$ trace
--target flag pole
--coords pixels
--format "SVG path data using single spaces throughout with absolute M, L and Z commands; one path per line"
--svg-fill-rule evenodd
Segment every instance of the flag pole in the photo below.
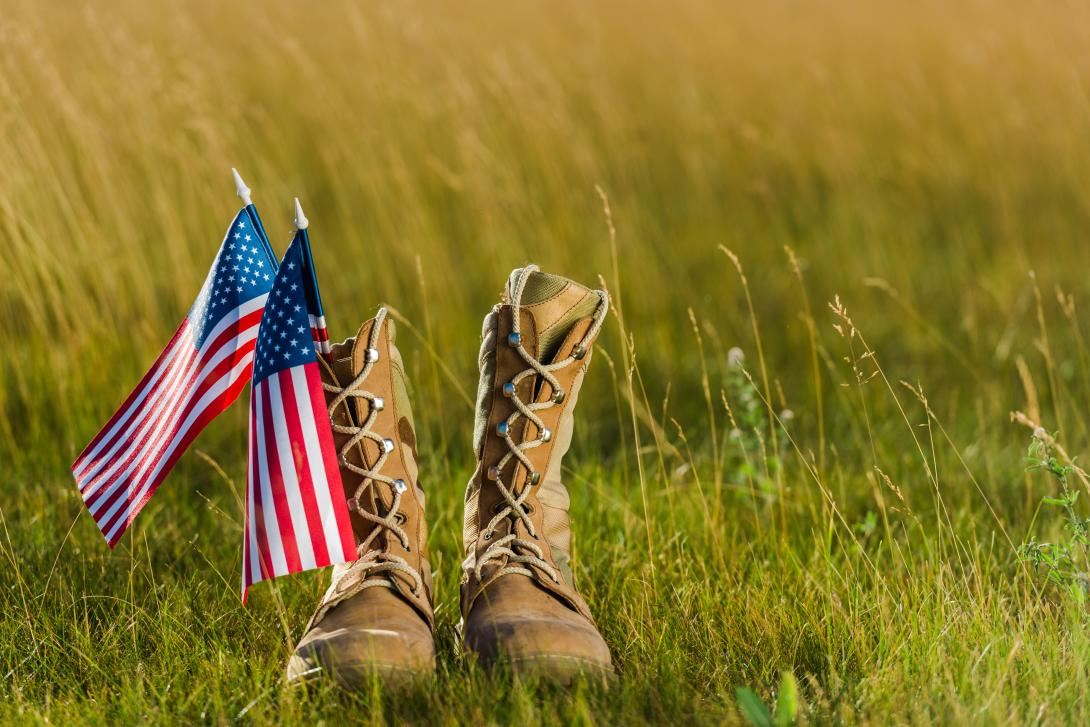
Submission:
M 309 305 L 313 304 L 313 312 L 318 318 L 317 327 L 320 333 L 316 334 L 316 344 L 319 348 L 319 352 L 327 361 L 331 362 L 327 330 L 324 315 L 308 233 L 309 222 L 302 209 L 299 199 L 295 197 L 295 223 L 297 231 L 296 235 L 302 247 L 301 258 L 306 269 L 304 281 Z
M 278 266 L 278 259 L 275 254 L 261 220 L 251 198 L 251 189 L 247 186 L 236 168 L 231 167 L 232 174 L 236 187 L 236 192 L 243 204 L 251 223 L 272 263 L 274 272 Z
M 310 285 L 319 311 L 322 309 L 320 296 L 308 233 L 309 221 L 304 214 L 299 198 L 295 197 L 294 201 L 295 205 L 295 222 L 297 233 L 301 238 L 303 246 L 303 259 L 308 272 Z

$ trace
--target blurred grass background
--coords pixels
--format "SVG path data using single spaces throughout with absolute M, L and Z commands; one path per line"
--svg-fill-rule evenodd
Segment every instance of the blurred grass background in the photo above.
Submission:
M 1090 362 L 1080 310 L 1090 291 L 1090 8 L 1072 1 L 1031 6 L 991 2 L 527 3 L 66 3 L 7 0 L 0 22 L 0 505 L 3 518 L 0 643 L 0 718 L 12 721 L 208 722 L 340 719 L 428 723 L 737 722 L 736 685 L 772 699 L 783 670 L 797 678 L 803 722 L 1080 722 L 1089 719 L 1086 608 L 1057 595 L 1015 560 L 1014 547 L 1033 534 L 1056 537 L 1060 524 L 1036 509 L 1048 483 L 1023 473 L 1026 432 L 1007 416 L 1020 408 L 1077 453 L 1087 449 Z M 209 427 L 114 553 L 82 511 L 67 466 L 151 362 L 191 303 L 236 204 L 229 168 L 243 172 L 278 252 L 290 241 L 292 195 L 304 200 L 333 337 L 347 336 L 384 301 L 398 310 L 421 434 L 439 592 L 440 681 L 409 696 L 287 692 L 276 685 L 284 659 L 323 586 L 318 574 L 261 587 L 245 610 L 237 602 L 246 402 Z M 605 281 L 624 313 L 611 319 L 582 399 L 569 475 L 575 499 L 578 575 L 622 670 L 616 687 L 551 693 L 484 677 L 454 651 L 462 488 L 472 466 L 470 406 L 480 325 L 510 270 L 529 261 L 584 282 Z M 729 348 L 741 347 L 755 386 L 727 362 Z M 827 304 L 838 294 L 866 345 Z M 762 397 L 791 416 L 770 427 Z M 617 233 L 613 246 L 598 187 L 606 196 Z M 930 414 L 900 380 L 923 386 Z

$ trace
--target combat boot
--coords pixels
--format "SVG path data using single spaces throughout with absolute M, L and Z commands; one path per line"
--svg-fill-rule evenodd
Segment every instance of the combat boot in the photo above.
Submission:
M 572 440 L 574 407 L 590 358 L 591 346 L 601 329 L 608 307 L 608 295 L 528 266 L 511 273 L 501 302 L 485 317 L 479 359 L 480 376 L 474 443 L 478 464 L 465 496 L 463 577 L 461 587 L 462 635 L 464 646 L 476 654 L 485 669 L 505 662 L 518 676 L 538 676 L 565 683 L 580 672 L 596 676 L 612 674 L 611 656 L 586 603 L 574 586 L 570 564 L 571 542 L 568 493 L 561 479 L 561 462 Z
M 289 661 L 286 675 L 289 682 L 327 675 L 346 688 L 358 688 L 376 678 L 385 685 L 401 684 L 434 671 L 435 660 L 432 582 L 426 549 L 427 532 L 424 517 L 424 494 L 419 485 L 415 430 L 408 400 L 402 361 L 394 342 L 394 327 L 383 308 L 374 319 L 363 324 L 356 337 L 333 346 L 329 362 L 319 359 L 344 488 L 360 559 L 334 567 L 331 583 Z

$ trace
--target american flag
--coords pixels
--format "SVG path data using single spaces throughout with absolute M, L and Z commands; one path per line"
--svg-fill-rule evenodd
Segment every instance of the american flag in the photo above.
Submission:
M 288 249 L 277 273 L 258 335 L 252 385 L 246 511 L 244 532 L 242 597 L 245 602 L 249 586 L 262 580 L 353 560 L 358 557 L 344 493 L 317 360 L 322 345 L 310 322 L 321 315 L 307 232 L 301 228 Z
M 115 545 L 194 438 L 238 397 L 251 374 L 255 340 L 265 303 L 278 267 L 253 204 L 247 205 L 234 217 L 195 303 L 163 352 L 113 416 L 71 465 L 83 500 L 111 547 Z

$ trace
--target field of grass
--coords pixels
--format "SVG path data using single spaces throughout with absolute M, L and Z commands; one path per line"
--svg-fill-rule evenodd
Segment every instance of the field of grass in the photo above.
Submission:
M 1090 449 L 1090 9 L 1079 3 L 678 2 L 526 3 L 68 3 L 10 0 L 0 18 L 0 701 L 0 723 L 96 723 L 743 724 L 736 689 L 746 687 L 771 704 L 786 671 L 798 685 L 798 723 L 1088 724 L 1090 716 L 1090 618 L 1082 588 L 1060 586 L 1017 554 L 1023 542 L 1077 541 L 1090 498 L 1074 502 L 1074 526 L 1041 498 L 1061 491 L 1056 477 L 1026 468 L 1032 428 L 1040 424 L 1073 457 Z M 406 694 L 287 690 L 279 683 L 284 663 L 325 583 L 321 572 L 258 585 L 245 608 L 239 601 L 246 398 L 204 432 L 115 551 L 110 551 L 81 504 L 67 466 L 153 359 L 191 303 L 235 205 L 229 167 L 242 170 L 279 253 L 290 240 L 293 194 L 304 199 L 332 336 L 345 337 L 383 301 L 396 309 L 413 387 L 437 581 L 440 666 L 435 682 Z M 574 500 L 576 578 L 613 650 L 621 677 L 607 692 L 590 683 L 559 691 L 485 676 L 455 649 L 462 493 L 473 464 L 470 445 L 479 325 L 511 269 L 529 261 L 584 282 L 604 281 L 616 304 L 580 399 L 575 442 L 565 467 Z M 1072 569 L 1090 572 L 1085 549 L 1074 542 Z M 1060 470 L 1080 490 L 1080 473 Z

